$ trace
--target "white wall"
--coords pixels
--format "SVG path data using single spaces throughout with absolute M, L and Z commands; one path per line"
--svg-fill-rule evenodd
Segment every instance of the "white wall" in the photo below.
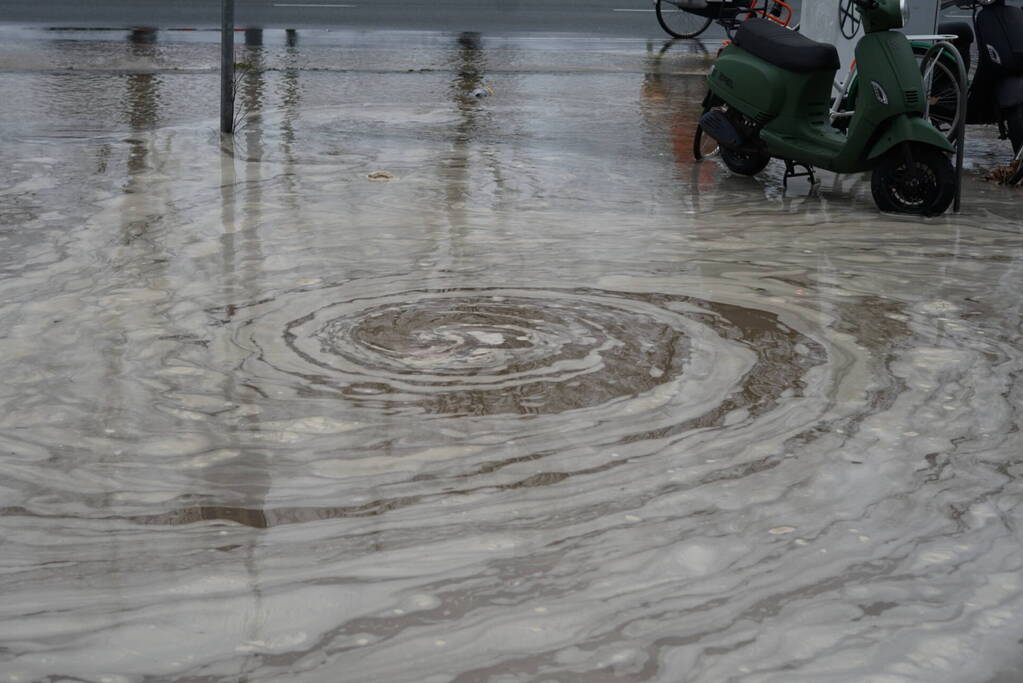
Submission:
M 842 65 L 838 78 L 839 85 L 844 82 L 853 59 L 855 44 L 863 34 L 857 9 L 851 0 L 819 0 L 815 2 L 804 2 L 800 18 L 800 32 L 813 40 L 834 44 L 838 50 Z M 909 0 L 910 16 L 908 24 L 903 30 L 909 35 L 932 34 L 936 31 L 939 4 L 937 0 Z

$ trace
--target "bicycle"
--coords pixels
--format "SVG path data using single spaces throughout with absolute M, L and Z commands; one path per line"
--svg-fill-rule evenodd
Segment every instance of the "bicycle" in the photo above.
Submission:
M 792 17 L 792 8 L 783 0 L 765 0 L 764 7 L 757 7 L 759 0 L 680 0 L 654 0 L 656 17 L 661 27 L 674 38 L 695 38 L 706 30 L 712 22 L 720 21 L 734 24 L 740 17 L 763 16 L 787 26 Z

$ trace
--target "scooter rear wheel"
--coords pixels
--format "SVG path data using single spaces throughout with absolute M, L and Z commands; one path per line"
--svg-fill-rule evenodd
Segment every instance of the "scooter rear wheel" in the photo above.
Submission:
M 764 169 L 769 162 L 771 157 L 763 152 L 749 152 L 739 151 L 732 148 L 721 146 L 719 150 L 720 155 L 726 166 L 733 172 L 742 175 L 752 176 Z
M 899 146 L 889 151 L 873 171 L 871 185 L 873 197 L 878 207 L 883 211 L 929 216 L 943 213 L 953 201 L 955 190 L 955 172 L 948 156 L 936 148 L 923 145 L 912 145 L 911 152 L 913 164 L 911 169 L 904 150 Z

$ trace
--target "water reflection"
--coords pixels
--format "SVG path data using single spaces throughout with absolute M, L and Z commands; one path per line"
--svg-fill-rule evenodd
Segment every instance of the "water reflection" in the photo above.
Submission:
M 297 183 L 296 172 L 297 159 L 295 150 L 296 136 L 296 123 L 300 116 L 302 103 L 302 91 L 300 63 L 300 52 L 298 48 L 298 32 L 290 28 L 286 34 L 286 47 L 283 58 L 283 65 L 277 98 L 283 110 L 280 120 L 280 137 L 285 163 L 286 182 L 290 191 L 287 195 L 288 206 L 297 213 L 300 209 L 295 191 Z
M 263 29 L 259 28 L 246 28 L 244 31 L 244 45 L 251 47 L 263 46 Z
M 693 52 L 693 45 L 700 46 L 704 55 L 706 51 L 698 41 L 666 41 L 658 50 L 653 42 L 647 45 L 646 71 L 641 91 L 644 112 L 658 133 L 666 130 L 668 134 L 665 141 L 671 150 L 676 164 L 680 171 L 687 170 L 694 164 L 693 139 L 699 117 L 702 112 L 702 103 L 706 90 L 706 85 L 702 78 L 695 78 L 689 73 L 679 73 L 679 61 L 685 58 L 687 65 Z
M 452 66 L 456 75 L 450 87 L 451 96 L 461 119 L 453 129 L 452 152 L 446 163 L 445 176 L 449 179 L 447 201 L 452 211 L 452 223 L 464 222 L 464 208 L 469 200 L 472 151 L 480 144 L 479 134 L 480 118 L 487 116 L 485 112 L 481 112 L 477 94 L 483 88 L 486 69 L 486 59 L 480 35 L 475 33 L 461 33 L 456 40 L 456 50 L 452 58 Z
M 33 135 L 5 134 L 14 186 L 0 195 L 8 267 L 0 281 L 0 532 L 0 671 L 27 680 L 153 680 L 554 681 L 862 681 L 894 675 L 943 683 L 981 683 L 1016 664 L 1023 611 L 1019 540 L 1011 513 L 1023 499 L 1017 388 L 1023 252 L 1014 193 L 973 182 L 977 212 L 922 222 L 878 215 L 866 188 L 847 178 L 843 198 L 786 203 L 750 179 L 732 179 L 713 162 L 694 166 L 682 142 L 703 94 L 702 57 L 675 45 L 574 42 L 545 54 L 529 42 L 474 34 L 368 39 L 337 69 L 339 44 L 266 33 L 241 46 L 238 102 L 253 114 L 234 138 L 217 136 L 214 106 L 202 122 L 180 125 L 181 100 L 216 82 L 215 73 L 162 73 L 150 67 L 205 50 L 146 35 L 97 42 L 92 57 L 118 47 L 138 68 L 98 72 L 54 108 L 40 107 Z M 86 113 L 106 133 L 55 142 L 51 137 L 85 93 L 112 101 Z M 4 88 L 46 81 L 54 74 L 0 74 Z M 376 168 L 401 170 L 393 182 L 372 184 L 364 174 Z
M 157 126 L 160 118 L 161 79 L 159 75 L 143 71 L 125 76 L 125 103 L 126 121 L 133 132 L 139 133 L 151 130 Z M 128 33 L 128 39 L 131 55 L 152 63 L 156 57 L 157 31 L 153 29 L 137 29 Z M 136 136 L 131 139 L 128 162 L 129 182 L 133 176 L 146 169 L 148 161 L 147 143 L 143 136 Z
M 235 89 L 236 123 L 236 134 L 242 133 L 246 141 L 246 147 L 249 158 L 256 160 L 262 159 L 262 141 L 261 137 L 262 115 L 264 105 L 265 75 L 265 51 L 262 46 L 263 40 L 263 29 L 246 29 L 244 33 L 244 44 L 239 54 L 240 66 L 237 73 L 237 83 Z

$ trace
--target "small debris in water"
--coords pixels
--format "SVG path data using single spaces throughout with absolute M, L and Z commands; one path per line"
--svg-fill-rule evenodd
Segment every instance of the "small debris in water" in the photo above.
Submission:
M 386 171 L 374 171 L 367 174 L 367 178 L 372 181 L 381 182 L 386 182 L 397 179 L 395 175 Z
M 1020 161 L 1013 161 L 1006 165 L 997 166 L 989 170 L 983 177 L 984 181 L 995 182 L 1006 185 L 1008 181 L 1018 168 Z
M 796 530 L 791 526 L 779 526 L 769 529 L 768 533 L 775 535 L 781 535 L 790 533 Z

